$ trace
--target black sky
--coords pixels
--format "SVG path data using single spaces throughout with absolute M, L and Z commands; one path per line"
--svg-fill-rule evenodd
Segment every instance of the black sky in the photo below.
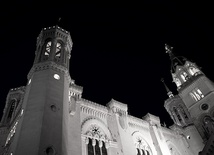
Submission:
M 204 73 L 212 80 L 214 80 L 213 69 L 214 65 L 213 60 L 213 44 L 214 26 L 212 23 L 214 12 L 211 4 L 199 3 L 179 3 L 163 1 L 154 2 L 130 3 L 89 3 L 79 4 L 65 1 L 53 2 L 25 1 L 20 2 L 10 2 L 4 5 L 5 10 L 1 10 L 0 39 L 1 43 L 0 47 L 1 55 L 1 59 L 0 63 L 1 69 L 0 83 L 1 87 L 0 104 L 0 115 L 1 117 L 7 94 L 10 88 L 26 85 L 27 79 L 27 75 L 33 63 L 36 46 L 36 39 L 42 28 L 56 25 L 59 17 L 62 17 L 59 26 L 70 32 L 73 43 L 73 48 L 71 52 L 70 73 L 76 84 L 83 86 L 83 98 L 105 105 L 113 98 L 128 105 L 129 114 L 141 118 L 148 112 L 155 115 L 160 116 L 161 122 L 166 122 L 167 125 L 171 125 L 171 121 L 163 106 L 164 101 L 167 97 L 166 92 L 160 80 L 163 77 L 171 90 L 176 93 L 175 85 L 172 82 L 170 71 L 170 60 L 164 49 L 164 44 L 167 43 L 174 47 L 174 54 L 183 56 L 199 65 Z

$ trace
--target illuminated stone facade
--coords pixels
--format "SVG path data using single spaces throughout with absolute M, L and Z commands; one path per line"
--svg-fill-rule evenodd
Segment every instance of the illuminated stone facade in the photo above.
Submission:
M 69 72 L 69 62 L 72 43 L 69 32 L 57 26 L 42 29 L 37 39 L 37 48 L 34 63 L 28 75 L 28 82 L 26 86 L 9 90 L 4 111 L 0 126 L 0 154 L 7 155 L 94 155 L 195 155 L 202 151 L 204 145 L 209 139 L 209 135 L 213 132 L 212 120 L 214 107 L 212 102 L 214 86 L 195 64 L 189 61 L 185 60 L 183 64 L 179 58 L 172 55 L 172 49 L 166 45 L 166 50 L 170 55 L 172 62 L 172 77 L 178 88 L 178 95 L 174 95 L 167 89 L 169 97 L 165 102 L 165 107 L 175 124 L 169 128 L 162 126 L 158 117 L 149 113 L 141 119 L 127 114 L 127 105 L 113 99 L 104 106 L 82 98 L 83 87 L 77 86 L 70 76 Z

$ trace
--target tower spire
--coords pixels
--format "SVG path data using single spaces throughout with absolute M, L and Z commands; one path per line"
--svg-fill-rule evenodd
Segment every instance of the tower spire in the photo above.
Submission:
M 173 93 L 171 92 L 165 83 L 163 77 L 161 80 L 161 83 L 162 81 L 167 92 L 167 94 L 169 97 L 170 98 L 174 97 Z
M 168 53 L 172 61 L 173 57 L 174 59 L 174 54 L 172 52 L 173 47 L 168 45 L 169 44 L 165 44 L 165 49 L 167 54 Z
M 165 49 L 167 54 L 168 52 L 171 62 L 171 72 L 175 72 L 176 68 L 176 66 L 179 66 L 177 65 L 182 66 L 184 65 L 186 60 L 187 60 L 185 57 L 181 56 L 175 56 L 172 52 L 173 47 L 168 45 L 169 44 L 165 44 Z

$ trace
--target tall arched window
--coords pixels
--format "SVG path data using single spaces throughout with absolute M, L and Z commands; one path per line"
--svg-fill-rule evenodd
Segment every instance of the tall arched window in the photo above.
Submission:
M 61 55 L 61 51 L 62 47 L 61 43 L 57 42 L 56 46 L 55 57 L 61 58 L 60 57 Z
M 204 126 L 206 131 L 208 135 L 212 135 L 214 131 L 214 120 L 209 116 L 205 116 L 203 120 L 204 122 Z
M 147 155 L 150 155 L 149 151 L 147 149 L 146 151 Z
M 13 98 L 10 102 L 10 107 L 7 117 L 7 122 L 9 122 L 11 120 L 14 110 L 16 106 L 16 100 L 14 99 Z
M 107 155 L 107 150 L 105 144 L 102 140 L 100 140 L 89 138 L 89 142 L 87 146 L 88 148 L 88 155 Z
M 89 138 L 88 149 L 88 155 L 94 155 L 94 152 L 92 144 L 92 140 L 93 139 Z
M 185 119 L 188 120 L 188 117 L 184 109 L 180 104 L 179 107 L 179 108 Z
M 142 134 L 139 132 L 134 132 L 133 134 L 133 138 L 136 149 L 136 155 L 152 155 L 152 152 L 150 146 L 148 144 L 143 138 Z
M 190 68 L 189 66 L 189 72 L 191 75 L 195 75 L 194 74 L 199 72 L 199 69 L 196 68 L 191 66 Z
M 182 80 L 185 82 L 187 81 L 188 76 L 186 72 L 182 72 L 181 75 Z
M 135 148 L 137 149 L 137 155 L 141 155 L 140 149 L 139 148 Z
M 197 101 L 201 100 L 204 96 L 204 95 L 200 89 L 198 88 L 196 88 L 191 91 L 193 92 L 190 92 L 191 97 L 196 101 Z
M 102 146 L 102 155 L 107 155 L 107 149 L 105 144 L 102 140 L 103 145 Z
M 180 115 L 179 115 L 178 111 L 176 107 L 173 107 L 173 110 L 175 114 L 179 121 L 180 124 L 182 120 Z
M 99 143 L 100 142 L 96 139 L 95 152 L 96 155 L 101 155 L 101 149 Z
M 88 155 L 107 155 L 107 149 L 105 143 L 105 137 L 106 137 L 102 130 L 96 125 L 94 124 L 93 126 L 92 124 L 89 130 L 86 134 L 87 138 L 86 139 L 88 142 L 88 144 L 86 143 L 88 150 Z
M 176 82 L 177 87 L 181 86 L 181 82 L 178 78 L 174 78 L 175 84 Z
M 49 56 L 50 55 L 51 45 L 52 44 L 51 41 L 48 41 L 45 46 L 45 56 Z

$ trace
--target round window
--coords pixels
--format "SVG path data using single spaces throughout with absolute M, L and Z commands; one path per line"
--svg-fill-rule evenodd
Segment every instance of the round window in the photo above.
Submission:
M 45 151 L 46 153 L 46 155 L 55 155 L 55 151 L 53 147 L 47 147 Z
M 203 110 L 207 110 L 209 108 L 208 104 L 205 103 L 201 105 L 201 109 Z
M 211 116 L 205 116 L 204 119 L 204 123 L 206 124 L 208 124 L 213 121 L 212 120 L 210 117 Z
M 50 107 L 52 111 L 56 112 L 56 110 L 57 110 L 55 105 L 51 105 Z

